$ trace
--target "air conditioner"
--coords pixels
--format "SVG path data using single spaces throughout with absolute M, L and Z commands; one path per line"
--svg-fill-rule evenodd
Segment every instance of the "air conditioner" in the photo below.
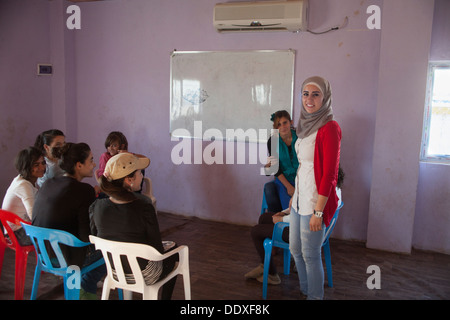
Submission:
M 214 26 L 218 32 L 267 31 L 289 31 L 293 32 L 306 31 L 307 27 L 307 18 L 308 0 L 289 0 L 287 1 L 267 1 L 245 2 L 237 2 L 219 3 L 215 5 L 214 9 L 213 20 Z

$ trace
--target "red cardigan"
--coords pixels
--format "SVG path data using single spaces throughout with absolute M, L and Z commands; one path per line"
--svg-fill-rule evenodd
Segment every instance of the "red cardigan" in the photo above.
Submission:
M 336 187 L 339 167 L 340 155 L 341 129 L 336 121 L 330 121 L 318 130 L 316 139 L 314 157 L 314 173 L 318 194 L 328 197 L 326 205 L 323 211 L 323 220 L 327 228 L 338 206 L 338 201 L 339 199 L 336 193 Z

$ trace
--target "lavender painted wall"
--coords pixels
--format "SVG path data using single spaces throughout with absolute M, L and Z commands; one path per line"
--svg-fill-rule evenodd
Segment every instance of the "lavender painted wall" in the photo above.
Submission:
M 68 31 L 65 26 L 67 1 L 16 1 L 0 0 L 0 5 L 8 10 L 8 15 L 0 15 L 0 52 L 3 61 L 12 61 L 13 68 L 1 64 L 0 68 L 21 69 L 12 78 L 0 76 L 2 83 L 8 83 L 13 90 L 1 92 L 2 123 L 7 104 L 2 96 L 23 108 L 8 112 L 15 126 L 22 125 L 24 118 L 34 125 L 32 129 L 22 130 L 9 141 L 10 130 L 0 131 L 2 149 L 18 149 L 39 132 L 50 127 L 65 127 L 69 141 L 84 141 L 90 145 L 97 160 L 104 149 L 103 144 L 107 134 L 113 130 L 123 131 L 128 138 L 131 151 L 148 155 L 153 160 L 146 174 L 152 178 L 159 210 L 209 219 L 250 225 L 256 223 L 262 199 L 262 185 L 270 179 L 259 175 L 259 165 L 174 165 L 171 161 L 171 150 L 177 143 L 170 140 L 169 132 L 170 78 L 170 52 L 175 49 L 180 51 L 285 49 L 296 49 L 294 122 L 298 121 L 299 111 L 298 89 L 304 78 L 314 74 L 323 75 L 332 83 L 334 111 L 343 131 L 341 162 L 346 174 L 343 192 L 345 204 L 333 237 L 366 241 L 368 232 L 370 199 L 374 175 L 379 174 L 374 149 L 374 143 L 378 125 L 380 57 L 387 54 L 382 45 L 382 35 L 395 32 L 401 24 L 382 25 L 382 30 L 368 30 L 366 25 L 368 5 L 378 5 L 383 9 L 384 1 L 344 0 L 311 0 L 309 28 L 318 31 L 340 24 L 347 15 L 350 20 L 345 29 L 318 36 L 307 33 L 262 33 L 218 34 L 212 26 L 213 0 L 144 0 L 122 1 L 118 0 L 78 3 L 81 10 L 81 30 Z M 60 67 L 62 72 L 46 82 L 43 91 L 38 78 L 29 76 L 24 87 L 19 86 L 23 75 L 34 71 L 34 61 L 42 55 Z M 424 220 L 423 208 L 428 207 L 430 194 L 419 185 L 428 176 L 427 169 L 420 166 L 416 219 Z M 438 238 L 414 237 L 413 244 L 422 248 L 450 252 L 450 242 L 440 246 Z M 0 172 L 2 195 L 14 174 Z M 388 14 L 401 22 L 404 13 L 402 7 L 397 7 Z M 440 195 L 448 194 L 448 186 L 441 176 L 433 175 L 444 190 Z M 33 3 L 39 10 L 24 11 L 19 3 Z M 9 151 L 3 154 L 0 161 L 4 166 L 14 154 Z M 4 38 L 15 43 L 7 54 L 4 49 Z M 31 44 L 36 35 L 42 35 L 45 43 Z M 394 185 L 384 188 L 385 193 L 395 193 L 398 189 Z M 34 27 L 23 30 L 25 22 L 35 21 Z M 34 102 L 41 107 L 40 111 L 28 107 Z M 428 221 L 428 229 L 441 222 Z M 23 50 L 28 52 L 25 58 L 17 57 Z M 413 236 L 411 229 L 404 237 L 410 240 Z M 418 170 L 418 158 L 410 170 Z M 28 95 L 17 97 L 25 88 Z M 396 225 L 392 232 L 398 231 L 403 225 Z M 403 56 L 394 54 L 395 59 L 403 60 Z M 417 19 L 426 19 L 420 14 Z
M 0 196 L 2 200 L 7 188 L 17 173 L 14 167 L 14 158 L 20 150 L 34 144 L 35 137 L 43 130 L 52 126 L 51 109 L 51 94 L 52 78 L 45 76 L 36 76 L 37 63 L 50 63 L 49 13 L 47 1 L 23 1 L 1 0 L 0 5 L 0 167 Z
M 425 99 L 425 90 L 420 90 L 426 86 L 429 53 L 432 33 L 433 3 L 419 0 L 385 0 L 383 4 L 383 29 L 381 43 L 375 138 L 370 201 L 367 247 L 409 253 L 411 248 L 418 179 L 420 146 L 421 142 L 421 128 L 423 121 L 423 107 Z M 409 39 L 408 34 L 414 34 L 414 42 Z M 399 18 L 398 12 L 403 12 Z
M 128 2 L 115 1 L 81 4 L 83 19 L 82 29 L 75 32 L 77 105 L 79 140 L 91 141 L 98 156 L 103 150 L 102 143 L 110 130 L 123 130 L 130 140 L 130 150 L 147 154 L 153 159 L 148 173 L 153 178 L 159 209 L 166 211 L 235 223 L 252 224 L 256 223 L 262 197 L 262 186 L 269 178 L 259 176 L 259 165 L 172 165 L 170 152 L 176 143 L 169 140 L 169 116 L 170 52 L 175 49 L 182 51 L 284 49 L 296 49 L 294 118 L 296 123 L 299 113 L 298 87 L 307 76 L 318 74 L 327 77 L 333 85 L 335 114 L 343 129 L 342 164 L 347 173 L 344 194 L 346 201 L 346 211 L 336 230 L 336 235 L 344 238 L 365 239 L 371 174 L 372 145 L 376 104 L 376 93 L 380 31 L 366 29 L 366 5 L 360 1 L 347 1 L 345 5 L 332 1 L 312 1 L 310 11 L 310 28 L 319 31 L 342 23 L 345 16 L 349 16 L 348 29 L 319 36 L 306 33 L 262 33 L 218 34 L 212 26 L 212 14 L 215 1 L 179 1 L 156 0 Z M 381 0 L 372 3 L 381 5 Z

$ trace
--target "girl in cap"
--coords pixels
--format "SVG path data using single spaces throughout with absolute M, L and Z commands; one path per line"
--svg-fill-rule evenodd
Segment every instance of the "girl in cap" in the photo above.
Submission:
M 110 198 L 98 199 L 90 206 L 91 230 L 92 234 L 104 239 L 116 241 L 147 244 L 153 247 L 163 255 L 164 249 L 155 210 L 152 204 L 151 199 L 136 192 L 140 187 L 143 176 L 141 170 L 146 168 L 151 163 L 147 157 L 139 157 L 131 153 L 119 153 L 108 160 L 104 172 L 98 181 L 102 190 Z M 139 261 L 145 280 L 148 285 L 152 284 L 163 278 L 172 271 L 179 256 L 174 255 L 163 261 L 149 261 L 143 260 Z M 162 291 L 162 299 L 171 299 L 176 277 L 164 284 Z M 125 273 L 131 273 L 131 270 L 127 270 L 128 263 L 124 258 L 123 262 Z
M 330 83 L 326 80 L 317 76 L 306 79 L 302 85 L 302 102 L 301 113 L 297 128 L 298 139 L 296 142 L 295 147 L 299 163 L 299 167 L 295 181 L 295 190 L 292 200 L 289 237 L 290 249 L 295 261 L 298 272 L 301 291 L 310 299 L 323 299 L 324 289 L 324 274 L 321 256 L 321 247 L 325 230 L 329 223 L 338 205 L 338 197 L 336 193 L 340 154 L 341 129 L 333 117 Z

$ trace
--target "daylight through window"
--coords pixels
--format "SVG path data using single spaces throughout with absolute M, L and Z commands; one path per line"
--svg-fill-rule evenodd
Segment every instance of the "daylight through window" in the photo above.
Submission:
M 424 122 L 422 143 L 421 158 L 422 161 L 434 161 L 450 163 L 450 62 L 445 63 L 430 63 L 428 78 L 427 98 L 426 100 Z

